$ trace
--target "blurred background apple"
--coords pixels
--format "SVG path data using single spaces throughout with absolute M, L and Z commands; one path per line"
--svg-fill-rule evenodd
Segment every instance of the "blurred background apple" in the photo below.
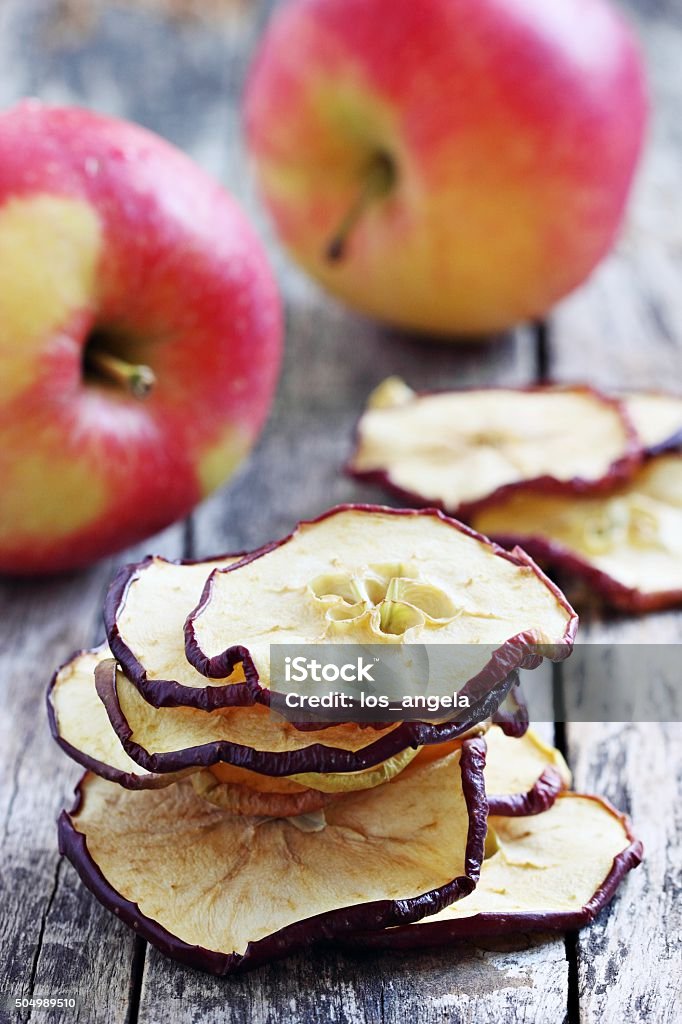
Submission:
M 611 247 L 621 221 L 643 137 L 646 114 L 644 74 L 635 40 L 620 14 L 605 0 L 342 0 L 289 0 L 275 13 L 255 58 L 246 91 L 245 124 L 264 198 L 284 243 L 301 265 L 332 292 L 360 311 L 401 326 L 442 335 L 497 331 L 540 314 L 580 283 Z
M 30 101 L 0 114 L 0 571 L 20 575 L 73 569 L 146 537 L 188 514 L 195 504 L 227 478 L 250 449 L 269 409 L 280 361 L 281 319 L 278 294 L 262 245 L 230 196 L 183 154 L 157 136 L 134 125 L 77 108 L 54 108 Z

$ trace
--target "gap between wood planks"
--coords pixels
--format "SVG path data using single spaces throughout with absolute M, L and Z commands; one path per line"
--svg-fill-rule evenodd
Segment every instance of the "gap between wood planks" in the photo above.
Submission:
M 566 727 L 567 702 L 565 688 L 565 676 L 562 663 L 553 663 L 552 669 L 553 706 L 554 712 L 554 744 L 564 757 L 570 768 L 568 743 Z M 568 983 L 566 1024 L 580 1024 L 580 1006 L 577 931 L 565 932 L 564 942 L 568 973 L 567 979 Z
M 565 676 L 562 663 L 553 663 L 552 668 L 553 708 L 554 712 L 554 743 L 569 764 L 569 753 L 566 726 L 567 704 L 565 690 Z M 567 1009 L 566 1024 L 580 1024 L 580 1007 L 577 932 L 571 931 L 565 933 L 564 941 L 568 975 Z M 552 363 L 551 328 L 549 320 L 536 322 L 533 329 L 535 348 L 536 377 L 538 382 L 551 382 L 553 371 Z

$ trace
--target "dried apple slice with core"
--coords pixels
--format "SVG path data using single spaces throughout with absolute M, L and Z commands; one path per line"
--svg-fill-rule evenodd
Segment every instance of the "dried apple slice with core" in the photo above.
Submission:
M 59 820 L 60 847 L 99 900 L 167 955 L 221 975 L 264 962 L 320 939 L 359 929 L 384 927 L 413 921 L 472 892 L 484 853 L 486 804 L 482 778 L 484 755 L 479 741 L 473 740 L 448 758 L 399 777 L 389 785 L 352 794 L 333 802 L 326 811 L 326 828 L 309 833 L 284 820 L 265 821 L 224 812 L 198 796 L 188 780 L 164 790 L 126 791 L 89 773 L 81 781 L 77 806 Z
M 114 661 L 102 661 L 95 670 L 96 687 L 112 726 L 127 753 L 148 771 L 163 772 L 210 766 L 223 762 L 271 776 L 289 776 L 310 772 L 355 772 L 378 765 L 408 748 L 447 741 L 465 735 L 478 725 L 476 719 L 439 725 L 417 722 L 395 723 L 383 729 L 369 728 L 350 723 L 332 726 L 318 732 L 299 730 L 261 704 L 245 707 L 222 708 L 209 713 L 193 708 L 154 708 L 145 701 L 137 689 L 116 667 Z M 500 684 L 486 699 L 496 707 L 514 684 L 513 676 Z M 478 716 L 483 722 L 490 714 L 484 702 Z
M 682 447 L 682 397 L 662 392 L 628 392 L 619 396 L 623 402 L 647 455 L 657 455 L 669 450 Z
M 441 944 L 453 940 L 520 932 L 576 929 L 590 923 L 610 900 L 626 873 L 639 864 L 643 854 L 642 844 L 632 836 L 628 820 L 605 801 L 593 796 L 566 793 L 559 796 L 550 810 L 531 818 L 491 818 L 488 824 L 496 840 L 490 845 L 494 851 L 483 863 L 480 880 L 472 895 L 413 925 L 348 937 L 351 944 L 374 948 L 407 948 Z
M 558 660 L 568 655 L 578 620 L 563 596 L 522 552 L 508 553 L 438 512 L 349 506 L 334 509 L 316 520 L 301 523 L 288 538 L 226 570 L 216 570 L 208 580 L 200 606 L 186 619 L 186 656 L 205 676 L 222 677 L 240 660 L 247 680 L 268 690 L 271 686 L 270 644 L 356 644 L 429 645 L 429 666 L 436 693 L 481 694 L 518 667 L 536 667 L 540 653 Z M 439 659 L 436 645 L 445 645 Z
M 245 681 L 238 665 L 229 672 L 223 680 L 210 682 L 196 671 L 185 658 L 183 627 L 188 614 L 198 603 L 208 576 L 215 568 L 225 568 L 239 561 L 242 555 L 234 555 L 198 562 L 171 562 L 156 556 L 122 568 L 114 579 L 106 598 L 104 616 L 110 647 L 129 679 L 134 682 L 147 701 L 159 707 L 190 703 L 209 711 L 214 706 L 252 704 L 258 692 Z
M 147 771 L 128 756 L 113 729 L 104 706 L 98 696 L 95 687 L 95 667 L 111 655 L 105 644 L 95 650 L 78 652 L 56 672 L 49 686 L 47 696 L 48 716 L 53 736 L 65 752 L 84 767 L 102 777 L 132 789 L 172 785 L 182 774 L 172 773 L 159 774 Z
M 507 543 L 517 543 L 548 565 L 564 568 L 584 578 L 614 606 L 631 611 L 645 611 L 682 604 L 682 454 L 672 453 L 653 458 L 639 470 L 631 482 L 608 497 L 574 497 L 516 493 L 481 511 L 474 519 L 477 528 Z
M 418 504 L 436 505 L 454 514 L 469 514 L 475 506 L 508 489 L 531 485 L 550 489 L 591 490 L 611 486 L 631 472 L 640 456 L 636 436 L 621 404 L 587 387 L 541 387 L 526 389 L 483 389 L 417 394 L 396 378 L 389 378 L 372 395 L 357 428 L 357 446 L 348 469 L 357 477 L 374 479 Z

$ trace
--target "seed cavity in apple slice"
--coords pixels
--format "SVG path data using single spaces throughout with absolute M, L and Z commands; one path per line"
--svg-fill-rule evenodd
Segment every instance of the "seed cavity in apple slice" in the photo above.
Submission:
M 210 680 L 199 674 L 185 658 L 183 629 L 187 616 L 199 601 L 208 576 L 215 568 L 225 568 L 239 561 L 242 555 L 229 555 L 209 560 L 193 562 L 171 562 L 156 555 L 123 567 L 112 582 L 105 602 L 104 617 L 110 648 L 126 674 L 148 701 L 156 706 L 188 704 L 210 710 L 215 706 L 252 704 L 256 698 L 258 689 L 246 682 L 237 664 L 220 680 Z
M 643 845 L 633 836 L 628 819 L 599 797 L 563 792 L 548 811 L 531 818 L 490 817 L 487 856 L 483 863 L 479 883 L 470 896 L 409 926 L 350 936 L 348 941 L 354 946 L 397 949 L 436 945 L 455 940 L 527 932 L 577 929 L 590 923 L 610 900 L 626 874 L 640 863 L 643 855 Z
M 436 506 L 466 518 L 480 505 L 510 490 L 530 487 L 553 491 L 591 491 L 609 489 L 631 474 L 642 456 L 636 434 L 621 403 L 586 386 L 478 389 L 419 394 L 412 391 L 403 381 L 390 377 L 373 392 L 357 427 L 357 444 L 348 469 L 354 476 L 379 482 L 413 503 Z
M 291 776 L 309 772 L 318 773 L 356 772 L 379 765 L 408 748 L 445 742 L 478 732 L 515 683 L 515 674 L 502 681 L 472 710 L 470 719 L 434 724 L 413 721 L 393 723 L 381 729 L 349 723 L 330 726 L 320 731 L 300 730 L 262 704 L 218 709 L 212 712 L 183 707 L 156 708 L 146 702 L 137 689 L 117 667 L 113 660 L 104 660 L 95 668 L 95 686 L 107 712 L 110 723 L 124 749 L 135 762 L 151 772 L 176 772 L 191 768 L 211 767 L 222 762 L 270 776 Z
M 484 751 L 480 740 L 469 741 L 450 757 L 399 776 L 389 785 L 347 795 L 327 807 L 325 828 L 309 833 L 284 820 L 260 820 L 222 811 L 198 795 L 188 779 L 163 790 L 127 791 L 88 772 L 80 782 L 75 808 L 59 817 L 59 845 L 98 900 L 167 955 L 219 975 L 251 967 L 317 941 L 352 931 L 401 925 L 437 911 L 472 892 L 485 854 L 486 802 L 483 781 Z
M 682 396 L 656 391 L 642 391 L 640 392 L 625 392 L 619 396 L 625 407 L 647 455 L 653 456 L 682 447 Z
M 610 604 L 624 611 L 641 612 L 682 605 L 682 453 L 668 453 L 648 461 L 628 484 L 609 496 L 597 497 L 518 493 L 509 495 L 474 516 L 475 527 L 506 544 L 520 544 L 545 565 L 564 569 L 583 579 Z
M 200 603 L 185 625 L 187 659 L 206 677 L 222 678 L 240 661 L 247 681 L 268 693 L 272 688 L 270 653 L 271 644 L 308 645 L 359 644 L 428 645 L 430 679 L 437 693 L 457 692 L 475 700 L 519 667 L 535 668 L 544 656 L 559 660 L 569 655 L 578 619 L 564 598 L 522 551 L 507 552 L 436 510 L 398 510 L 368 506 L 341 506 L 312 521 L 300 523 L 290 536 L 226 569 L 217 569 L 209 577 Z

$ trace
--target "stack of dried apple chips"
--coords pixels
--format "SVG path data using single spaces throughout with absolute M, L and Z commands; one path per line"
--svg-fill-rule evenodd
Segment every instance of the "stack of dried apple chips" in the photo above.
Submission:
M 418 394 L 394 377 L 376 388 L 358 425 L 356 449 L 349 467 L 353 475 L 378 481 L 416 503 L 440 507 L 508 547 L 519 544 L 544 566 L 565 571 L 608 603 L 624 611 L 643 612 L 682 604 L 682 397 L 658 392 L 630 392 L 614 397 L 585 386 L 520 389 L 481 389 Z
M 440 513 L 347 506 L 300 525 L 289 537 L 249 555 L 181 565 L 153 557 L 123 570 L 111 586 L 105 609 L 108 645 L 75 655 L 53 678 L 48 697 L 51 725 L 61 748 L 88 770 L 78 785 L 76 805 L 59 818 L 60 847 L 97 898 L 139 933 L 176 959 L 221 974 L 256 965 L 316 941 L 333 939 L 399 947 L 512 930 L 576 927 L 594 916 L 642 853 L 624 817 L 598 798 L 569 793 L 570 776 L 561 755 L 527 728 L 517 670 L 570 654 L 578 619 L 561 593 L 520 549 L 510 554 Z M 343 644 L 444 645 L 465 653 L 451 662 L 451 686 L 470 701 L 449 717 L 376 723 L 290 721 L 272 709 L 271 644 Z

